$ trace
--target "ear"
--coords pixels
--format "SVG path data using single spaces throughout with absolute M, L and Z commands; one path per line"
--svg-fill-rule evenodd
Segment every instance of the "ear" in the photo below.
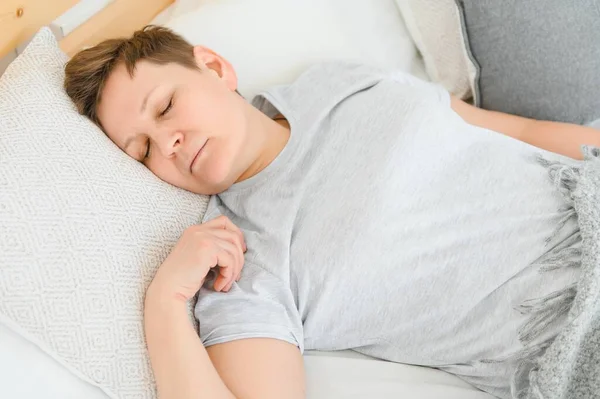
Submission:
M 208 70 L 214 72 L 226 85 L 231 91 L 236 91 L 238 82 L 236 73 L 232 65 L 227 60 L 216 53 L 212 50 L 203 46 L 194 46 L 194 56 L 199 67 L 203 70 Z

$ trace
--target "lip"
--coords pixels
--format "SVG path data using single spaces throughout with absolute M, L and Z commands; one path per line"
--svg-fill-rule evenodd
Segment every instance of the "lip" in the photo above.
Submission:
M 196 161 L 199 157 L 207 142 L 208 142 L 208 138 L 200 148 L 197 153 L 192 160 L 190 164 L 190 172 L 192 172 L 193 167 Z

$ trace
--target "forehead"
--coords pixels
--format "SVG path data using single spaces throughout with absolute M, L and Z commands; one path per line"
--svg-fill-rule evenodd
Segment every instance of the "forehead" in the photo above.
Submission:
M 114 142 L 122 148 L 127 134 L 131 134 L 131 130 L 135 129 L 136 121 L 141 115 L 140 110 L 142 102 L 149 91 L 168 77 L 170 73 L 165 73 L 162 69 L 168 69 L 167 65 L 156 65 L 141 61 L 136 64 L 133 76 L 129 75 L 123 63 L 118 64 L 110 74 L 102 91 L 100 102 L 98 106 L 98 116 L 106 132 Z
M 169 72 L 169 65 L 157 65 L 149 63 L 145 61 L 141 61 L 137 63 L 132 75 L 128 73 L 123 63 L 118 64 L 111 73 L 108 78 L 101 94 L 101 104 L 108 106 L 119 104 L 120 106 L 128 104 L 134 100 L 138 100 L 139 105 L 149 90 L 166 80 L 174 74 Z

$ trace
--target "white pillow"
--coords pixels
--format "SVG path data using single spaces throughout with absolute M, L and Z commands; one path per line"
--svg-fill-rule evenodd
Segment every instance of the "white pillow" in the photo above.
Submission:
M 477 70 L 470 58 L 465 43 L 462 27 L 460 12 L 454 0 L 395 0 L 403 16 L 407 27 L 423 58 L 426 70 L 432 81 L 439 83 L 449 91 L 460 98 L 467 99 L 472 97 L 474 90 L 473 86 Z
M 400 15 L 392 0 L 374 0 L 363 4 L 359 2 L 342 4 L 341 0 L 221 0 L 215 1 L 179 0 L 171 14 L 172 18 L 165 22 L 166 26 L 181 34 L 194 45 L 205 45 L 222 55 L 232 63 L 238 75 L 240 92 L 248 99 L 270 86 L 292 82 L 303 70 L 315 63 L 334 60 L 356 61 L 377 66 L 409 71 L 416 54 L 416 49 L 406 31 Z M 398 46 L 391 50 L 388 44 L 393 41 Z
M 0 323 L 38 346 L 80 378 L 98 386 L 111 397 L 154 398 L 155 391 L 143 333 L 143 300 L 146 288 L 163 259 L 167 256 L 185 228 L 200 221 L 206 208 L 208 198 L 179 189 L 160 180 L 141 164 L 128 157 L 88 120 L 79 115 L 62 88 L 66 58 L 49 29 L 43 28 L 19 57 L 7 69 L 0 81 Z
M 408 31 L 398 8 L 394 0 L 377 0 L 359 1 L 337 0 L 321 0 L 320 3 L 328 5 L 334 12 L 335 17 L 342 27 L 347 38 L 360 53 L 363 60 L 375 66 L 392 70 L 399 70 L 410 73 L 417 56 L 417 50 L 414 42 Z

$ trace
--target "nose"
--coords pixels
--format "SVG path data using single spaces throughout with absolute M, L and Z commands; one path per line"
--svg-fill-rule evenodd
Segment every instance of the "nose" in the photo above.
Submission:
M 171 133 L 163 134 L 163 138 L 160 143 L 160 150 L 163 156 L 168 158 L 172 156 L 178 152 L 182 147 L 184 137 L 181 132 L 176 131 Z

